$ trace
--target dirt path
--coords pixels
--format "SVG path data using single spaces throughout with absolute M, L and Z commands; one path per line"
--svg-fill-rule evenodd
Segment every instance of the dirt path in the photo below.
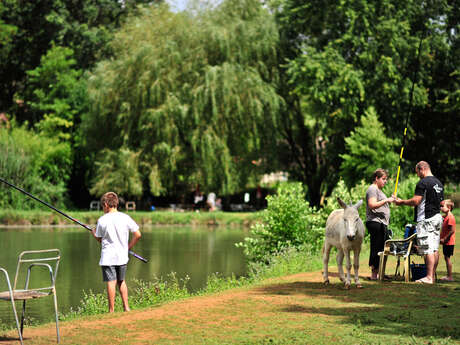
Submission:
M 354 326 L 357 322 L 365 322 L 369 312 L 382 311 L 384 315 L 396 315 L 386 310 L 384 302 L 376 300 L 376 291 L 384 298 L 401 300 L 405 309 L 410 302 L 408 296 L 417 300 L 416 294 L 424 294 L 428 288 L 400 282 L 382 283 L 363 280 L 364 289 L 358 289 L 353 285 L 350 290 L 344 290 L 336 274 L 332 274 L 331 285 L 325 287 L 322 283 L 321 272 L 311 272 L 268 280 L 259 286 L 232 290 L 208 296 L 198 296 L 152 308 L 124 313 L 106 314 L 60 323 L 61 344 L 127 344 L 131 345 L 160 344 L 284 344 L 288 343 L 303 344 L 349 344 L 350 339 L 358 339 L 359 334 Z M 56 344 L 56 336 L 54 324 L 33 328 L 26 328 L 24 332 L 25 344 Z M 396 328 L 393 323 L 385 325 L 379 320 L 377 333 L 382 333 L 381 343 L 403 343 L 394 340 L 395 335 L 404 334 L 404 328 Z M 10 332 L 5 336 L 0 338 L 0 344 L 18 344 L 16 332 Z M 351 343 L 362 344 L 367 343 L 366 339 Z M 401 293 L 406 300 L 401 299 L 394 294 Z M 403 326 L 407 328 L 412 321 L 408 320 Z
M 256 328 L 261 317 L 267 313 L 276 313 L 280 308 L 295 311 L 299 306 L 295 292 L 297 284 L 302 297 L 305 293 L 300 291 L 303 283 L 315 284 L 322 288 L 320 272 L 299 274 L 274 280 L 272 285 L 268 280 L 263 286 L 243 289 L 238 289 L 208 296 L 195 297 L 144 310 L 137 310 L 126 313 L 116 313 L 112 315 L 101 315 L 74 321 L 60 322 L 61 344 L 107 344 L 109 338 L 111 344 L 128 344 L 193 343 L 207 338 L 220 339 L 224 343 L 232 329 L 250 323 Z M 56 333 L 54 323 L 43 327 L 24 329 L 25 344 L 56 344 Z M 8 337 L 0 338 L 0 344 L 12 344 L 17 342 L 17 332 L 9 332 Z M 240 307 L 246 310 L 249 305 L 251 312 L 237 313 Z

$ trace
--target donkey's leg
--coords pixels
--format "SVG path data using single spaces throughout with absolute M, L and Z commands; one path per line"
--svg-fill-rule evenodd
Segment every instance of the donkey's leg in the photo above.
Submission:
M 354 262 L 353 266 L 354 266 L 355 279 L 355 283 L 357 287 L 362 287 L 359 280 L 359 262 L 360 248 L 356 248 L 355 250 L 354 248 L 354 256 L 353 260 Z
M 350 250 L 349 248 L 345 248 L 343 249 L 346 262 L 346 266 L 347 274 L 345 282 L 345 287 L 348 288 L 350 287 L 351 283 L 351 275 L 350 273 L 351 269 Z
M 328 284 L 329 283 L 328 274 L 328 265 L 331 247 L 331 246 L 329 243 L 325 242 L 323 248 L 323 280 L 324 284 Z
M 343 249 L 339 248 L 337 248 L 337 253 L 336 258 L 338 269 L 339 277 L 342 282 L 346 281 L 345 280 L 343 269 L 343 262 L 344 254 Z

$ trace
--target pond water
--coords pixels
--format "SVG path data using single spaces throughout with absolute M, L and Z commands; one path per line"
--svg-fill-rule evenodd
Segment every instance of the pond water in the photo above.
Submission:
M 178 278 L 191 277 L 188 286 L 189 290 L 196 291 L 205 286 L 207 276 L 216 272 L 224 276 L 230 276 L 234 274 L 238 277 L 246 274 L 247 268 L 242 250 L 234 245 L 248 235 L 248 230 L 231 228 L 187 227 L 145 227 L 141 229 L 143 236 L 134 248 L 135 252 L 148 259 L 149 263 L 144 263 L 130 256 L 126 279 L 129 287 L 133 286 L 132 279 L 150 281 L 157 277 L 167 278 L 169 272 L 175 272 Z M 0 266 L 6 269 L 13 281 L 19 253 L 25 250 L 57 248 L 61 250 L 61 258 L 56 285 L 59 313 L 67 313 L 71 307 L 77 307 L 85 292 L 105 293 L 105 285 L 102 281 L 102 274 L 98 265 L 100 254 L 100 245 L 85 229 L 74 227 L 57 228 L 37 227 L 20 228 L 0 227 Z M 28 302 L 27 313 L 31 319 L 39 321 L 52 320 L 54 311 L 51 297 Z M 0 300 L 0 323 L 12 324 L 14 320 L 10 304 Z M 0 286 L 2 291 L 7 290 L 5 279 L 1 275 Z

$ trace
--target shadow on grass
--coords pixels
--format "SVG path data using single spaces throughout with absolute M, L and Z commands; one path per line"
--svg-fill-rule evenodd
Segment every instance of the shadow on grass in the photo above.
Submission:
M 288 283 L 274 284 L 257 289 L 257 293 L 272 295 L 298 296 L 298 299 L 288 299 L 294 303 L 282 305 L 279 312 L 292 313 L 307 313 L 317 315 L 338 316 L 341 324 L 347 323 L 351 326 L 359 326 L 368 333 L 423 337 L 449 337 L 453 340 L 460 340 L 460 274 L 456 274 L 454 282 L 423 285 L 412 283 L 407 284 L 402 281 L 374 282 L 363 280 L 363 288 L 358 290 L 354 284 L 350 290 L 344 290 L 343 284 L 335 281 L 331 284 L 326 286 L 320 282 L 299 281 Z

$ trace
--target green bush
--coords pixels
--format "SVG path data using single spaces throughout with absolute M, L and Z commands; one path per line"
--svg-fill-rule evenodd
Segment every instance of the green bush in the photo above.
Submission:
M 66 183 L 70 177 L 71 165 L 71 151 L 69 145 L 53 139 L 42 137 L 23 127 L 16 127 L 13 122 L 12 129 L 0 128 L 0 169 L 2 178 L 15 185 L 22 188 L 43 200 L 58 206 L 64 205 L 65 187 Z M 0 188 L 0 207 L 10 209 L 29 209 L 38 208 L 40 204 L 16 190 L 1 183 Z
M 244 248 L 245 254 L 250 261 L 264 261 L 267 256 L 282 251 L 284 248 L 293 246 L 296 247 L 306 243 L 310 245 L 313 251 L 317 251 L 321 248 L 324 229 L 325 213 L 309 205 L 305 198 L 305 192 L 302 187 L 301 183 L 286 183 L 279 186 L 276 195 L 267 197 L 268 208 L 262 213 L 262 223 L 255 224 L 251 229 L 251 236 L 236 245 Z

